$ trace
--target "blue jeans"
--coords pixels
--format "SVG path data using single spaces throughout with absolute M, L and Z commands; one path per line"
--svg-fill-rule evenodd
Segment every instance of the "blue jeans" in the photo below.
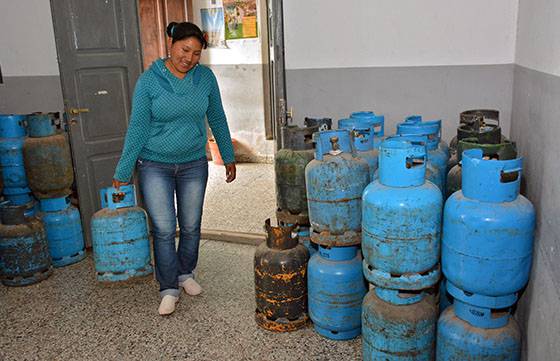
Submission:
M 205 191 L 208 178 L 208 164 L 205 157 L 191 162 L 177 164 L 163 163 L 139 159 L 137 165 L 140 188 L 145 207 L 152 223 L 152 233 L 154 241 L 154 249 L 156 278 L 160 285 L 160 297 L 167 295 L 180 296 L 179 283 L 193 276 L 193 272 L 197 264 L 199 247 L 202 211 Z M 180 234 L 178 248 L 175 243 L 177 219 L 179 223 Z M 175 194 L 177 198 L 177 216 L 176 214 L 174 198 Z

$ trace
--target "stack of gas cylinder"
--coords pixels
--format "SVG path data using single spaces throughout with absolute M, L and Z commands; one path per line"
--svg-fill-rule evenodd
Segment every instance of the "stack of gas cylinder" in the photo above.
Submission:
M 306 191 L 305 170 L 308 163 L 313 160 L 314 151 L 312 137 L 313 133 L 331 128 L 332 120 L 328 118 L 305 118 L 305 127 L 289 126 L 282 127 L 282 147 L 277 153 L 275 159 L 276 190 L 277 208 L 276 215 L 278 222 L 278 227 L 272 226 L 270 220 L 265 221 L 265 229 L 268 239 L 258 247 L 254 259 L 256 310 L 255 318 L 258 325 L 265 329 L 278 332 L 288 332 L 304 327 L 308 320 L 307 295 L 307 266 L 310 254 L 316 252 L 316 248 L 310 241 L 310 229 Z
M 3 196 L 5 200 L 11 201 L 11 205 L 25 205 L 25 215 L 30 216 L 35 214 L 37 209 L 35 201 L 28 186 L 28 182 L 24 164 L 23 147 L 27 132 L 25 115 L 0 115 L 0 165 L 2 169 Z
M 68 265 L 79 261 L 85 257 L 83 237 L 79 212 L 75 207 L 71 206 L 68 198 L 73 181 L 73 172 L 68 141 L 63 133 L 56 130 L 60 124 L 57 113 L 36 113 L 25 116 L 21 115 L 0 116 L 0 127 L 2 135 L 0 157 L 3 168 L 4 190 L 6 202 L 2 204 L 0 211 L 4 220 L 0 233 L 0 240 L 2 249 L 0 265 L 3 283 L 10 285 L 26 285 L 45 279 L 51 272 L 51 264 L 57 267 Z M 30 187 L 35 197 L 40 200 L 41 212 L 35 219 L 35 200 L 30 194 Z
M 35 113 L 27 117 L 29 135 L 24 144 L 24 159 L 30 187 L 41 205 L 41 217 L 45 228 L 54 267 L 60 267 L 75 263 L 83 259 L 86 255 L 80 215 L 78 209 L 71 205 L 69 198 L 74 179 L 72 163 L 68 140 L 65 133 L 61 131 L 59 119 L 52 113 Z
M 363 302 L 362 321 L 362 347 L 364 360 L 396 359 L 397 354 L 399 360 L 430 360 L 434 358 L 437 315 L 436 302 L 430 291 L 439 282 L 440 272 L 439 258 L 441 231 L 441 217 L 443 201 L 442 191 L 435 183 L 442 184 L 440 163 L 448 164 L 439 135 L 441 125 L 439 121 L 422 122 L 421 117 L 415 116 L 408 118 L 397 127 L 399 135 L 387 138 L 380 147 L 378 176 L 363 192 L 362 234 L 363 270 L 366 278 L 372 285 Z M 434 183 L 426 178 L 427 171 L 431 166 Z
M 454 180 L 451 184 L 459 189 L 450 195 L 445 205 L 443 226 L 442 257 L 443 272 L 446 278 L 445 287 L 448 293 L 453 299 L 453 306 L 447 308 L 440 317 L 438 324 L 437 360 L 464 360 L 466 355 L 472 359 L 520 360 L 521 339 L 519 327 L 509 312 L 517 301 L 519 293 L 528 281 L 532 260 L 533 236 L 535 224 L 535 213 L 532 205 L 526 198 L 519 194 L 522 177 L 522 159 L 516 157 L 514 144 L 501 136 L 498 124 L 487 124 L 487 118 L 497 121 L 497 111 L 476 110 L 463 113 L 459 132 L 470 133 L 458 141 L 460 168 L 449 174 L 456 176 L 459 172 L 461 183 Z

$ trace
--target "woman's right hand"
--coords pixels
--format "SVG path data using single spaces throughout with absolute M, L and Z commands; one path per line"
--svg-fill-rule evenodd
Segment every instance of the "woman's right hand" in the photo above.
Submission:
M 120 186 L 124 186 L 129 184 L 129 182 L 122 182 L 116 179 L 113 179 L 112 182 L 112 186 L 117 190 L 119 190 Z

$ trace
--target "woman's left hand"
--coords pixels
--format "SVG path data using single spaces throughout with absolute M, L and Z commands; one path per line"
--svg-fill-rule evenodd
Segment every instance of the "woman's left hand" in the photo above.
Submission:
M 230 163 L 225 165 L 226 171 L 226 183 L 229 183 L 235 180 L 236 176 L 236 167 L 235 163 Z

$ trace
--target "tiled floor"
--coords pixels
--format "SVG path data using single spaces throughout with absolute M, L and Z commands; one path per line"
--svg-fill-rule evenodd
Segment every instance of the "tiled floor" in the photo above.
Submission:
M 360 338 L 344 342 L 327 340 L 317 335 L 311 327 L 288 334 L 276 334 L 259 329 L 254 322 L 254 302 L 253 263 L 254 247 L 213 241 L 202 241 L 198 277 L 205 290 L 200 296 L 190 297 L 183 294 L 174 315 L 162 317 L 156 313 L 159 300 L 156 283 L 152 276 L 129 284 L 106 286 L 96 282 L 91 254 L 81 263 L 56 270 L 49 279 L 38 284 L 20 288 L 0 287 L 0 360 L 191 360 L 195 361 L 248 360 L 359 360 L 361 356 Z
M 236 232 L 259 233 L 264 233 L 263 228 L 265 219 L 271 216 L 274 220 L 276 208 L 274 173 L 274 164 L 242 163 L 237 165 L 237 179 L 230 184 L 225 183 L 225 168 L 209 162 L 209 179 L 206 194 L 202 225 L 203 229 L 223 230 Z

